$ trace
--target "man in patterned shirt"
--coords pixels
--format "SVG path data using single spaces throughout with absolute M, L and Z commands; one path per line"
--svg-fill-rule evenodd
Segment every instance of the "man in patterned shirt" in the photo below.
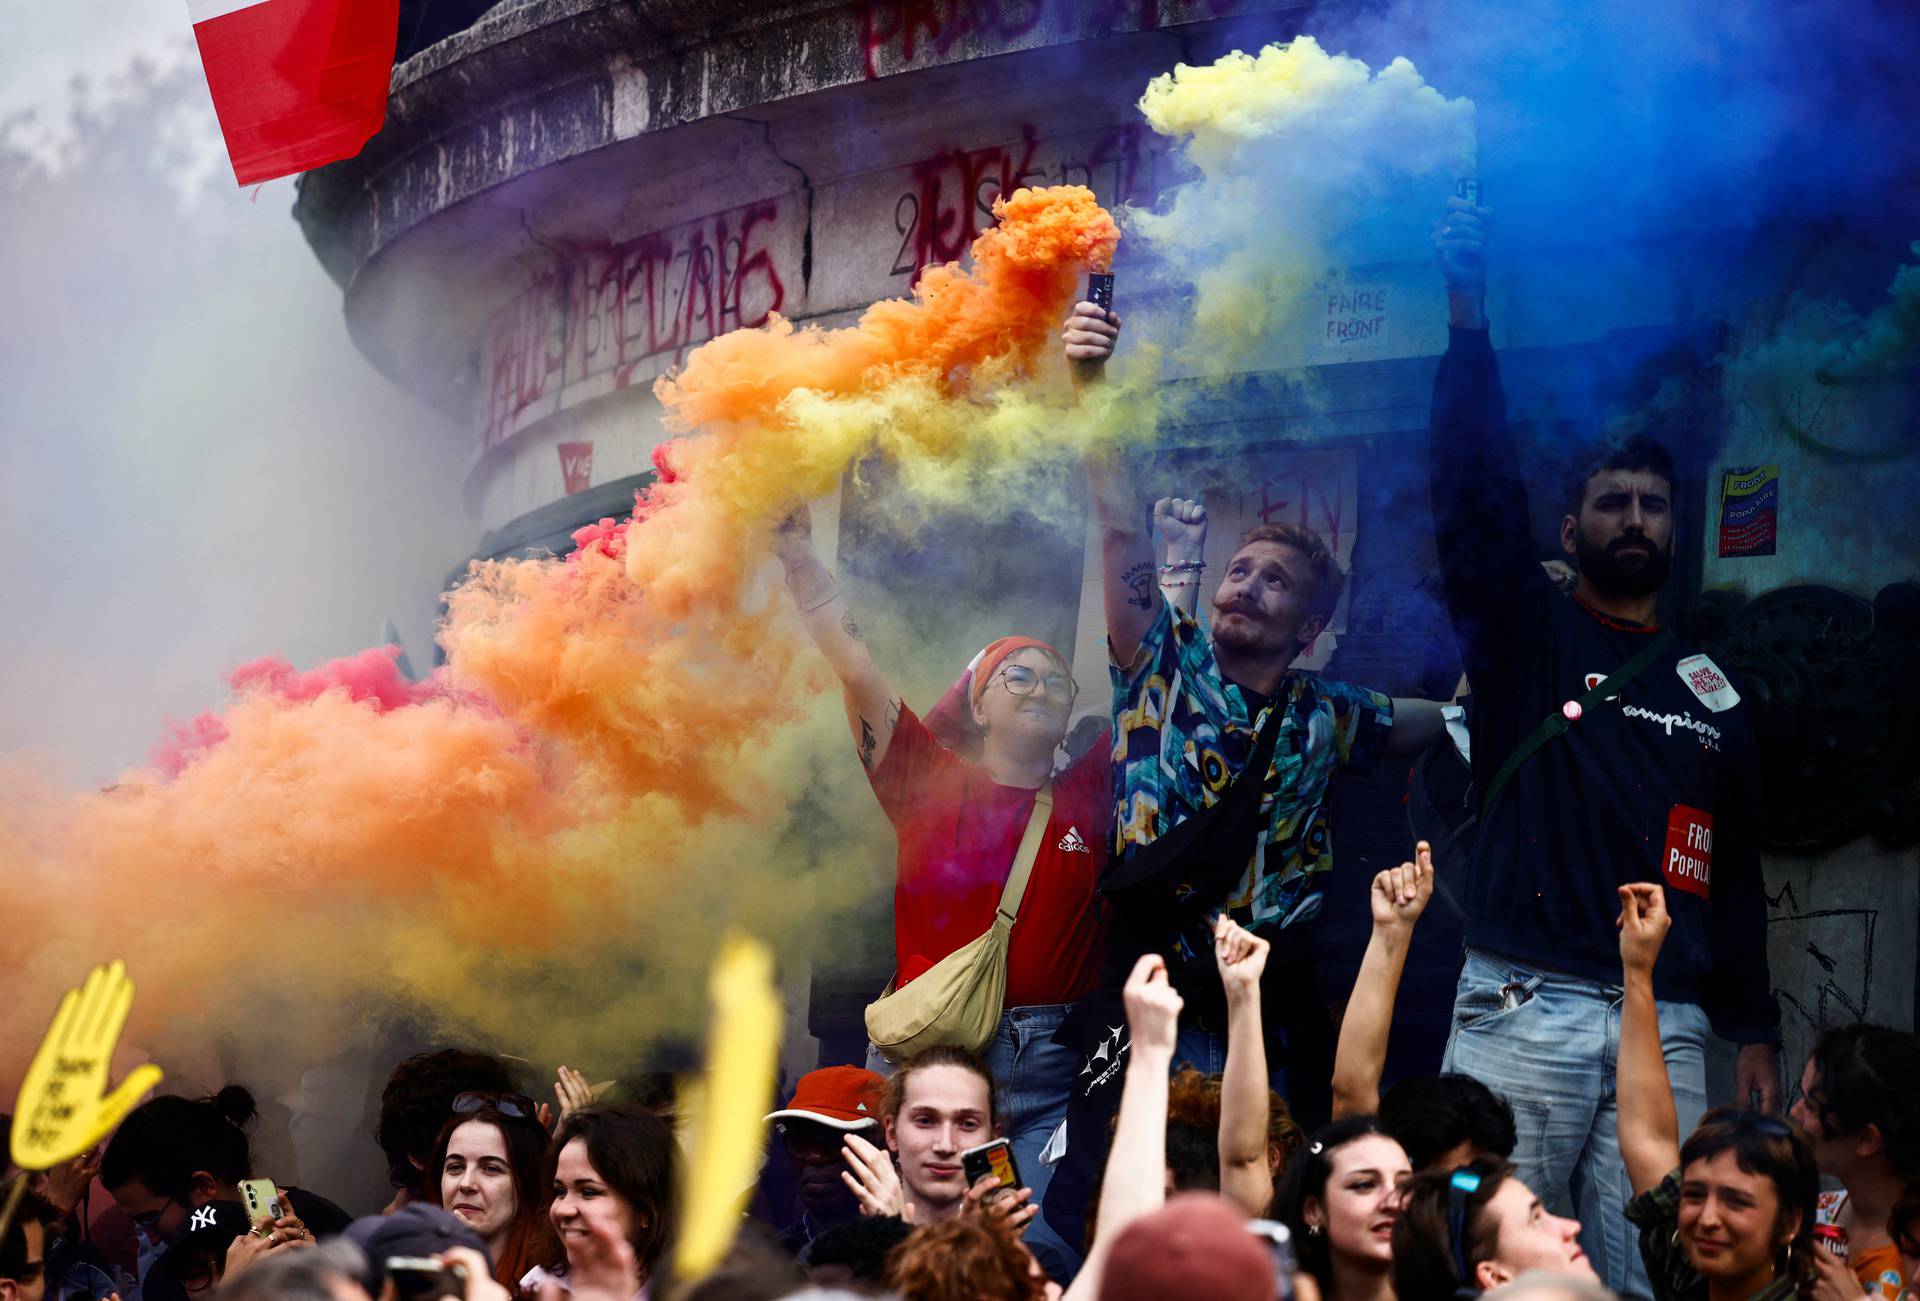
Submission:
M 1332 1044 L 1325 1009 L 1319 1006 L 1303 924 L 1320 910 L 1320 883 L 1332 866 L 1329 805 L 1333 776 L 1342 768 L 1364 772 L 1380 754 L 1415 754 L 1439 735 L 1443 725 L 1437 702 L 1390 699 L 1379 692 L 1307 675 L 1291 668 L 1327 625 L 1345 581 L 1339 565 L 1317 534 L 1297 525 L 1263 525 L 1247 532 L 1212 597 L 1212 629 L 1162 597 L 1139 497 L 1115 460 L 1092 456 L 1087 471 L 1100 524 L 1105 601 L 1114 690 L 1116 846 L 1121 861 L 1221 799 L 1252 756 L 1259 729 L 1275 710 L 1273 756 L 1262 781 L 1260 831 L 1240 882 L 1213 905 L 1273 941 L 1264 998 L 1293 1050 L 1292 1103 L 1305 1124 L 1324 1112 Z M 1199 504 L 1168 499 L 1155 506 L 1154 522 L 1168 549 L 1159 577 L 1197 605 L 1206 517 Z M 1083 302 L 1065 324 L 1066 353 L 1079 383 L 1097 380 L 1118 336 L 1119 318 Z M 1223 1020 L 1204 986 L 1188 993 L 1178 1056 L 1206 1072 L 1224 1068 Z M 1204 934 L 1140 937 L 1151 946 L 1207 954 Z

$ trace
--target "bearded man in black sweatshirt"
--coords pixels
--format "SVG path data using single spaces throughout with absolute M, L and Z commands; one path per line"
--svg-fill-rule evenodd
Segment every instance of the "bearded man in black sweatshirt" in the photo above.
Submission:
M 1569 491 L 1559 542 L 1579 568 L 1575 591 L 1560 593 L 1536 563 L 1527 502 L 1484 308 L 1486 210 L 1453 198 L 1434 238 L 1450 306 L 1450 342 L 1436 377 L 1432 413 L 1431 485 L 1442 579 L 1472 692 L 1471 759 L 1481 818 L 1465 874 L 1467 950 L 1444 1067 L 1481 1079 L 1514 1107 L 1519 1172 L 1557 1214 L 1579 1214 L 1589 1256 L 1616 1291 L 1648 1294 L 1635 1238 L 1620 1212 L 1632 1194 L 1617 1150 L 1614 1081 L 1621 995 L 1616 933 L 1617 885 L 1651 881 L 1665 884 L 1674 922 L 1656 981 L 1664 1048 L 1684 1135 L 1706 1107 L 1705 1046 L 1710 1029 L 1738 1045 L 1735 1102 L 1779 1110 L 1779 1011 L 1770 989 L 1757 824 L 1760 794 L 1751 710 L 1713 661 L 1657 626 L 1656 598 L 1673 556 L 1674 463 L 1665 449 L 1643 437 L 1615 444 L 1594 459 Z

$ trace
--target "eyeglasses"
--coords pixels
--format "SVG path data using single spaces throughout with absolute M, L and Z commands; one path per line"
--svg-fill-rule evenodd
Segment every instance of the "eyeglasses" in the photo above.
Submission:
M 155 1210 L 145 1212 L 128 1214 L 128 1219 L 144 1230 L 151 1231 L 157 1228 L 158 1222 L 174 1204 L 174 1200 L 169 1198 L 161 1207 Z
M 1470 1169 L 1456 1168 L 1449 1178 L 1449 1221 L 1450 1243 L 1459 1278 L 1463 1284 L 1472 1285 L 1472 1272 L 1467 1262 L 1466 1234 L 1467 1199 L 1481 1187 L 1483 1177 Z
M 532 1098 L 516 1093 L 492 1093 L 480 1091 L 466 1091 L 455 1096 L 450 1109 L 453 1114 L 471 1114 L 490 1106 L 507 1117 L 538 1121 L 538 1105 Z
M 1077 684 L 1070 676 L 1059 674 L 1040 674 L 1035 670 L 1022 665 L 1006 665 L 996 674 L 1003 682 L 1009 694 L 1019 698 L 1031 697 L 1037 690 L 1044 689 L 1047 698 L 1070 706 L 1077 697 Z

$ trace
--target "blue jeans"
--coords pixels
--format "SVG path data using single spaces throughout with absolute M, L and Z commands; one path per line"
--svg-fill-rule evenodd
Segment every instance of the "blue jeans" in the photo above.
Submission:
M 1443 1069 L 1477 1078 L 1509 1103 L 1514 1113 L 1517 1143 L 1512 1159 L 1521 1177 L 1555 1215 L 1577 1215 L 1582 1224 L 1582 1246 L 1607 1284 L 1624 1296 L 1651 1296 L 1635 1233 L 1622 1214 L 1632 1194 L 1618 1146 L 1616 1092 L 1621 988 L 1575 977 L 1526 968 L 1484 951 L 1468 949 L 1459 983 Z M 1695 1003 L 1658 1003 L 1663 1048 L 1682 1137 L 1693 1129 L 1706 1108 L 1705 1049 L 1709 1028 L 1705 1013 Z
M 1174 1073 L 1189 1065 L 1205 1076 L 1225 1073 L 1227 1044 L 1224 1036 L 1193 1026 L 1182 1026 L 1178 1031 L 1172 1065 Z M 1288 1087 L 1288 1069 L 1285 1064 L 1275 1065 L 1269 1059 L 1269 1079 L 1271 1089 L 1285 1098 L 1290 1098 Z M 1279 1038 L 1285 1044 L 1285 1036 L 1283 1032 Z
M 1053 1038 L 1071 1005 L 1059 1004 L 1007 1008 L 994 1036 L 981 1052 L 995 1080 L 997 1118 L 1002 1122 L 1001 1135 L 1009 1139 L 1019 1174 L 1033 1193 L 1031 1204 L 1039 1207 L 1055 1169 L 1039 1159 L 1055 1129 L 1064 1123 L 1073 1080 L 1080 1063 L 1078 1048 L 1054 1044 Z M 1081 1253 L 1057 1235 L 1040 1215 L 1030 1222 L 1023 1239 L 1050 1276 L 1065 1287 L 1081 1265 Z M 895 1069 L 870 1045 L 867 1066 L 887 1076 Z

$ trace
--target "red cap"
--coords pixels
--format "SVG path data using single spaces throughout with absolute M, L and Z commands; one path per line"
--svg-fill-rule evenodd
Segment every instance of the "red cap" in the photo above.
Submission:
M 835 1066 L 815 1070 L 801 1077 L 788 1107 L 771 1113 L 765 1118 L 769 1122 L 788 1118 L 808 1120 L 842 1131 L 851 1131 L 879 1122 L 886 1083 L 883 1078 L 872 1071 L 852 1066 Z
M 1271 1248 L 1248 1230 L 1246 1218 L 1216 1194 L 1196 1192 L 1175 1195 L 1162 1209 L 1131 1223 L 1113 1243 L 1098 1294 L 1099 1301 L 1156 1301 L 1177 1296 L 1219 1298 L 1223 1301 L 1265 1301 L 1275 1295 L 1276 1273 Z

